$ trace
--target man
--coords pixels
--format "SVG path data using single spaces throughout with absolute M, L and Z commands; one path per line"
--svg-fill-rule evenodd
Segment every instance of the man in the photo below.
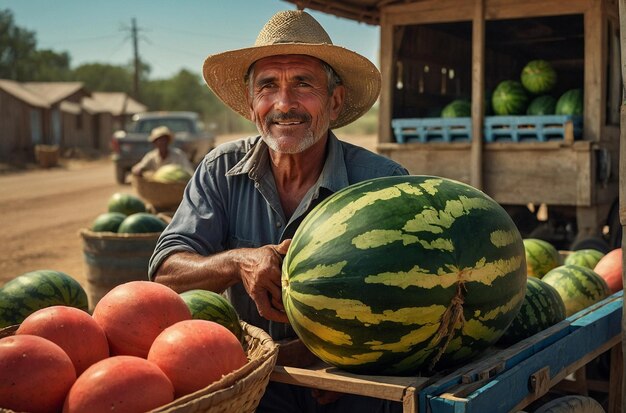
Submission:
M 368 110 L 377 98 L 380 88 L 380 74 L 374 65 L 365 58 L 342 47 L 334 46 L 324 29 L 307 13 L 300 11 L 279 12 L 264 26 L 253 47 L 209 56 L 204 63 L 203 74 L 208 87 L 231 108 L 255 123 L 261 135 L 221 145 L 206 156 L 187 187 L 184 198 L 170 224 L 160 237 L 150 263 L 149 273 L 152 278 L 179 292 L 199 288 L 220 292 L 225 291 L 242 319 L 267 331 L 277 340 L 295 336 L 288 323 L 281 300 L 281 264 L 295 230 L 307 213 L 329 195 L 353 183 L 376 177 L 407 174 L 407 170 L 393 161 L 337 139 L 331 130 L 354 121 Z M 385 403 L 368 399 L 366 405 L 377 409 L 366 410 L 349 396 L 341 397 L 337 402 L 322 406 L 311 400 L 311 392 L 271 382 L 258 410 L 292 412 L 319 411 L 382 411 Z M 318 401 L 327 402 L 336 398 L 316 391 Z
M 181 150 L 170 145 L 173 138 L 173 134 L 167 126 L 159 126 L 152 130 L 149 137 L 149 141 L 156 147 L 147 153 L 142 160 L 133 166 L 131 171 L 134 175 L 139 176 L 146 172 L 154 172 L 162 166 L 170 164 L 178 164 L 191 175 L 193 172 L 193 168 L 186 154 Z

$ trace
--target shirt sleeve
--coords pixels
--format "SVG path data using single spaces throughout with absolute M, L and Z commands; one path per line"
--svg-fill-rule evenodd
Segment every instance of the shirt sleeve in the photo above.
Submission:
M 154 152 L 155 151 L 151 150 L 143 156 L 143 158 L 136 164 L 132 167 L 132 173 L 135 174 L 140 174 L 145 171 L 148 170 L 152 169 L 152 165 L 154 161 Z
M 224 199 L 219 189 L 219 180 L 225 177 L 220 178 L 214 169 L 212 163 L 205 160 L 200 165 L 187 186 L 184 193 L 183 199 L 167 228 L 161 234 L 149 263 L 148 274 L 152 280 L 156 271 L 165 259 L 172 254 L 185 251 L 207 256 L 225 249 L 226 231 L 228 227 L 228 218 L 225 212 Z

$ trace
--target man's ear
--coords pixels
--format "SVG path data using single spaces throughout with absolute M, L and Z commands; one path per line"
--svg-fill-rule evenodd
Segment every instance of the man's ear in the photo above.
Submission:
M 341 112 L 343 107 L 345 96 L 345 87 L 342 85 L 337 85 L 334 90 L 330 98 L 330 120 L 336 120 Z
M 253 108 L 251 99 L 249 95 L 250 94 L 246 94 L 246 100 L 248 107 L 250 119 L 253 122 L 255 122 L 255 114 Z

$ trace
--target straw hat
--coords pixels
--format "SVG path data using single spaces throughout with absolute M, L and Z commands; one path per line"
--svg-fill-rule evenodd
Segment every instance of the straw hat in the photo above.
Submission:
M 149 142 L 153 142 L 157 139 L 164 136 L 168 137 L 169 142 L 171 142 L 173 138 L 173 134 L 167 126 L 161 126 L 153 128 L 149 136 Z
M 203 65 L 203 76 L 208 87 L 226 104 L 245 118 L 250 119 L 249 107 L 246 98 L 248 91 L 244 80 L 249 68 L 255 61 L 270 56 L 291 54 L 308 55 L 319 59 L 330 65 L 340 77 L 346 90 L 343 108 L 337 119 L 331 122 L 330 127 L 335 128 L 348 124 L 360 117 L 373 105 L 380 91 L 381 80 L 379 70 L 368 59 L 348 49 L 333 45 L 329 36 L 319 23 L 309 14 L 300 10 L 291 10 L 277 13 L 268 21 L 259 34 L 253 47 L 230 51 L 208 56 Z

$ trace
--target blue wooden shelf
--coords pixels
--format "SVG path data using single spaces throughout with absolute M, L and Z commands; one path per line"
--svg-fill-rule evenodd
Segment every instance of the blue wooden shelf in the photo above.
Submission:
M 483 139 L 487 142 L 523 142 L 528 141 L 543 142 L 567 139 L 568 127 L 571 123 L 572 139 L 578 139 L 582 137 L 582 116 L 554 115 L 546 115 L 544 116 L 488 116 L 484 118 Z M 392 126 L 397 143 L 406 143 L 417 142 L 421 143 L 440 142 L 470 142 L 472 138 L 472 128 L 471 118 L 426 118 L 392 119 Z

